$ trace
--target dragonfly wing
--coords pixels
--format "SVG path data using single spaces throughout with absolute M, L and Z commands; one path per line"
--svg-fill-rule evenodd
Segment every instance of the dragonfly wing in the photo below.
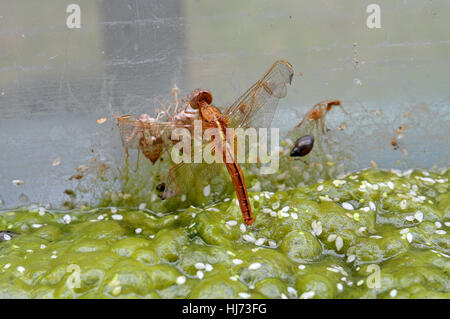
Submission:
M 162 195 L 163 200 L 169 198 L 175 195 L 184 194 L 188 194 L 197 188 L 198 183 L 203 183 L 205 185 L 215 177 L 219 176 L 222 172 L 224 164 L 216 163 L 181 163 L 172 167 L 167 178 L 166 186 Z
M 151 145 L 155 143 L 160 143 L 169 144 L 173 133 L 175 129 L 187 129 L 190 133 L 193 128 L 193 124 L 188 124 L 172 122 L 157 122 L 149 123 L 141 121 L 131 116 L 122 116 L 117 119 L 117 122 L 123 145 L 128 148 L 138 148 L 142 147 L 142 139 L 145 139 L 145 145 Z
M 137 123 L 141 123 L 137 119 L 131 116 L 122 116 L 117 119 L 117 123 L 124 148 L 138 148 L 138 142 L 140 134 L 142 134 L 143 130 Z
M 239 98 L 224 113 L 231 126 L 236 128 L 240 127 L 244 128 L 251 127 L 266 127 L 270 126 L 278 104 L 278 100 L 286 96 L 287 90 L 287 84 L 290 84 L 294 73 L 291 65 L 287 61 L 281 60 L 277 60 L 271 67 L 262 77 Z

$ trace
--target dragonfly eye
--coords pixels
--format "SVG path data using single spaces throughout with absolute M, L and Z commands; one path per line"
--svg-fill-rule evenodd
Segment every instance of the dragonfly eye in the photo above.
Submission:
M 204 102 L 208 105 L 212 103 L 213 98 L 211 93 L 207 90 L 201 89 L 196 89 L 191 93 L 190 100 L 190 104 L 192 108 L 196 109 L 200 108 L 202 102 Z
M 291 157 L 302 157 L 307 155 L 312 150 L 314 143 L 314 137 L 310 135 L 306 135 L 301 137 L 296 141 L 294 146 L 290 154 Z

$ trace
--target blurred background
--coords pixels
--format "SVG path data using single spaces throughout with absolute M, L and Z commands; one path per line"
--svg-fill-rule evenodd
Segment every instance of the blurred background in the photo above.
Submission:
M 28 0 L 14 1 L 0 0 L 0 208 L 19 206 L 28 203 L 57 204 L 71 196 L 65 190 L 77 183 L 73 177 L 80 165 L 91 163 L 112 169 L 123 163 L 123 152 L 113 115 L 146 113 L 153 114 L 160 104 L 171 100 L 170 91 L 175 84 L 184 96 L 197 87 L 212 90 L 215 105 L 227 107 L 262 75 L 276 59 L 286 59 L 294 66 L 295 74 L 286 98 L 281 100 L 272 127 L 280 127 L 282 136 L 296 125 L 314 104 L 323 99 L 340 99 L 347 114 L 336 108 L 327 117 L 328 134 L 332 136 L 345 126 L 345 134 L 340 134 L 341 149 L 352 154 L 350 169 L 369 167 L 372 160 L 381 168 L 416 168 L 447 167 L 450 159 L 449 127 L 450 101 L 450 4 L 447 0 L 422 1 L 394 0 L 363 1 L 359 0 L 276 1 L 138 0 Z M 375 2 L 381 9 L 381 28 L 368 28 L 366 6 Z M 70 4 L 77 4 L 80 10 L 80 28 L 69 28 L 73 11 L 67 9 Z M 391 142 L 393 137 L 398 139 L 399 150 L 394 150 Z M 92 184 L 99 193 L 104 185 L 100 182 Z M 397 128 L 407 128 L 399 139 Z M 104 124 L 97 124 L 98 118 L 109 118 Z

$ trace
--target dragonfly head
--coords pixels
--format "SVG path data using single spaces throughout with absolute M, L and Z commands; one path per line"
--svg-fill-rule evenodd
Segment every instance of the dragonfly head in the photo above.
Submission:
M 203 104 L 209 105 L 211 104 L 213 99 L 212 95 L 208 90 L 202 89 L 196 89 L 191 93 L 190 100 L 190 104 L 192 108 L 196 109 L 200 108 Z

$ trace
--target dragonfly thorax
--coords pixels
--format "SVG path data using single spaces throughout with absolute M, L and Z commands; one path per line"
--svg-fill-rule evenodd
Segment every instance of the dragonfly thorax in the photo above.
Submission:
M 210 122 L 221 121 L 221 120 L 223 117 L 223 116 L 219 109 L 212 105 L 208 105 L 200 108 L 200 112 L 202 120 L 206 122 Z

